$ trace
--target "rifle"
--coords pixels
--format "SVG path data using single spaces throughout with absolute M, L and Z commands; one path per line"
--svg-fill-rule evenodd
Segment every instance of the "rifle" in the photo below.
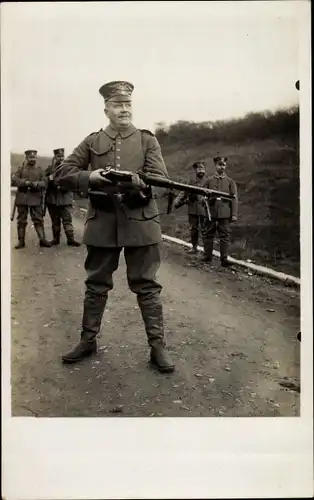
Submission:
M 46 172 L 46 177 L 48 178 L 47 187 L 42 193 L 42 209 L 43 217 L 45 217 L 46 213 L 47 206 L 46 202 L 47 198 L 47 194 L 49 186 L 50 178 L 53 172 L 53 168 L 55 160 L 54 156 L 52 159 L 51 170 L 50 174 L 48 176 Z
M 172 180 L 164 177 L 151 174 L 141 173 L 137 173 L 142 181 L 148 186 L 152 187 L 153 186 L 169 189 L 167 215 L 171 212 L 173 201 L 173 191 L 178 190 L 203 196 L 209 220 L 211 220 L 211 215 L 209 203 L 209 200 L 214 199 L 222 199 L 220 198 L 231 200 L 235 198 L 236 195 L 225 192 L 206 188 L 199 186 L 191 185 L 178 182 Z M 108 166 L 101 174 L 101 175 L 109 180 L 114 184 L 127 183 L 131 183 L 134 173 L 129 171 L 116 170 Z
M 12 209 L 11 216 L 10 220 L 13 221 L 14 221 L 16 209 L 16 205 L 17 191 L 16 192 L 14 200 L 14 204 Z

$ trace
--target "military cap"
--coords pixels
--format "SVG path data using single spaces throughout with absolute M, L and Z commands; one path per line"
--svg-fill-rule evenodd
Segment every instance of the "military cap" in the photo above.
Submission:
M 31 150 L 27 150 L 24 152 L 26 156 L 30 155 L 31 154 L 37 154 L 38 151 L 37 150 L 29 149 Z
M 60 154 L 64 154 L 65 149 L 63 148 L 57 148 L 59 149 L 54 149 L 53 152 L 55 155 Z
M 225 162 L 227 162 L 228 158 L 226 157 L 221 156 L 217 156 L 213 158 L 214 163 L 216 164 L 220 162 L 220 161 Z
M 203 162 L 200 161 L 196 162 L 191 166 L 195 169 L 200 166 L 204 168 L 205 168 Z
M 132 101 L 132 93 L 135 87 L 131 83 L 124 81 L 113 81 L 108 83 L 107 83 L 100 87 L 99 91 L 105 101 L 113 100 L 118 102 L 125 101 Z

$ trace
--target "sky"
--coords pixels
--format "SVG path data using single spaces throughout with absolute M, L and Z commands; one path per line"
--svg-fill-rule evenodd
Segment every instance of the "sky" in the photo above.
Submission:
M 8 114 L 11 151 L 20 152 L 30 148 L 38 149 L 39 153 L 50 156 L 53 148 L 65 147 L 68 154 L 88 134 L 108 125 L 103 110 L 104 104 L 98 90 L 101 85 L 110 80 L 128 80 L 134 84 L 133 101 L 133 122 L 138 127 L 153 130 L 159 121 L 169 125 L 179 120 L 187 120 L 197 122 L 240 117 L 249 112 L 291 107 L 299 102 L 295 83 L 299 78 L 299 36 L 302 1 L 206 2 L 189 2 L 32 2 L 6 3 L 1 5 L 2 91 Z

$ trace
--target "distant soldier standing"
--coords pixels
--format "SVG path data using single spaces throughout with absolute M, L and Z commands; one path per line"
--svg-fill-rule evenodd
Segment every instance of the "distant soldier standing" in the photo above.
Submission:
M 168 178 L 167 170 L 163 160 L 160 146 L 155 136 L 150 131 L 137 129 L 132 123 L 132 94 L 134 87 L 130 82 L 113 81 L 104 85 L 98 90 L 105 101 L 105 113 L 110 123 L 107 127 L 91 134 L 83 140 L 56 170 L 55 180 L 61 187 L 78 192 L 87 198 L 90 188 L 102 191 L 100 198 L 89 196 L 90 200 L 87 214 L 83 241 L 87 248 L 85 267 L 87 275 L 80 342 L 69 352 L 62 357 L 64 362 L 74 363 L 96 351 L 96 337 L 99 333 L 109 291 L 113 289 L 113 274 L 118 268 L 120 255 L 123 248 L 126 263 L 128 284 L 131 291 L 136 294 L 150 348 L 150 361 L 162 372 L 173 372 L 174 365 L 166 349 L 162 301 L 160 295 L 162 288 L 156 277 L 160 264 L 160 245 L 162 237 L 158 213 L 158 207 L 150 189 L 141 180 L 137 172 L 143 172 Z M 132 182 L 127 186 L 112 183 L 102 175 L 105 168 L 111 166 L 117 169 L 134 171 Z M 87 170 L 90 164 L 92 171 Z
M 29 212 L 40 242 L 40 247 L 49 247 L 52 245 L 46 240 L 44 228 L 42 204 L 43 193 L 46 187 L 46 182 L 44 170 L 40 166 L 36 164 L 37 160 L 37 150 L 27 150 L 25 153 L 25 160 L 23 163 L 12 176 L 11 185 L 18 188 L 16 195 L 16 203 L 18 214 L 17 221 L 18 243 L 14 248 L 19 249 L 25 247 L 25 236 L 27 223 L 28 213 Z
M 52 225 L 53 240 L 51 242 L 52 245 L 57 245 L 60 243 L 61 227 L 61 220 L 67 239 L 67 245 L 77 247 L 81 244 L 74 239 L 74 230 L 72 220 L 71 210 L 73 203 L 73 192 L 62 189 L 54 181 L 54 173 L 57 167 L 61 164 L 64 159 L 64 148 L 60 148 L 53 150 L 54 156 L 52 161 L 52 165 L 49 165 L 46 171 L 46 175 L 48 179 L 48 185 L 46 193 L 45 202 L 51 219 Z
M 237 221 L 238 210 L 237 187 L 235 181 L 226 175 L 227 157 L 218 156 L 213 159 L 216 169 L 216 173 L 207 179 L 204 185 L 207 188 L 227 192 L 236 196 L 231 200 L 220 198 L 215 199 L 210 202 L 210 208 L 212 220 L 208 222 L 208 226 L 206 232 L 208 244 L 205 250 L 204 260 L 210 262 L 212 257 L 214 238 L 216 231 L 218 231 L 220 243 L 221 266 L 226 267 L 232 265 L 228 261 L 228 249 L 230 241 L 231 228 L 229 223 Z
M 207 226 L 207 215 L 206 208 L 202 202 L 202 196 L 195 194 L 190 194 L 182 191 L 175 200 L 173 205 L 177 209 L 186 204 L 188 205 L 188 217 L 190 228 L 190 235 L 192 247 L 188 252 L 196 254 L 199 238 L 199 231 L 201 231 L 204 247 L 207 247 L 207 240 L 206 236 Z M 205 185 L 205 168 L 203 162 L 196 162 L 191 166 L 195 169 L 196 178 L 189 182 L 190 184 L 202 187 Z

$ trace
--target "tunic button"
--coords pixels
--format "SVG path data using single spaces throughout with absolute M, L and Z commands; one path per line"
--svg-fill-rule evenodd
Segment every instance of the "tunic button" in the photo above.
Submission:
M 118 149 L 117 147 L 116 151 L 120 151 L 119 147 Z
M 116 164 L 117 167 L 120 167 L 120 164 Z
M 115 157 L 118 159 L 120 159 L 120 156 Z

